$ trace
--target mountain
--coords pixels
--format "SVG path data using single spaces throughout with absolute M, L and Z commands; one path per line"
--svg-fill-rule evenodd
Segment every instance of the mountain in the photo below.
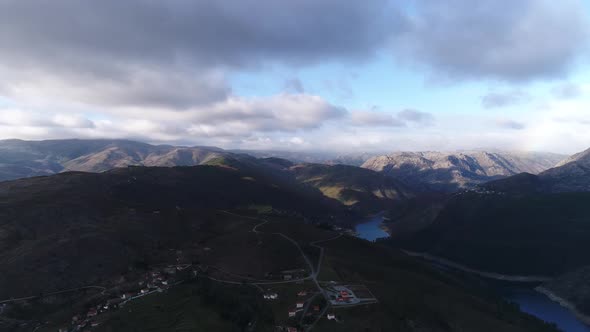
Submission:
M 565 192 L 570 191 L 590 191 L 590 149 L 589 149 L 572 156 L 562 161 L 554 168 L 542 172 L 539 176 L 543 182 L 547 183 L 547 186 L 553 191 Z
M 342 165 L 300 164 L 291 167 L 290 169 L 294 174 L 296 179 L 304 183 L 319 189 L 324 195 L 338 200 L 348 206 L 353 206 L 362 210 L 378 211 L 391 207 L 392 203 L 401 201 L 413 196 L 413 193 L 402 183 L 392 178 L 370 170 L 352 166 Z
M 353 166 L 360 166 L 371 158 L 380 154 L 367 152 L 351 153 L 319 152 L 290 151 L 270 150 L 228 150 L 231 152 L 248 154 L 260 158 L 272 158 L 270 157 L 285 159 L 289 160 L 295 163 L 318 163 L 322 164 L 335 165 L 339 164 Z
M 393 225 L 403 225 L 393 229 L 398 231 L 388 244 L 416 252 L 425 253 L 431 257 L 447 260 L 468 268 L 490 273 L 525 276 L 540 276 L 556 278 L 542 286 L 543 291 L 561 301 L 567 301 L 569 307 L 590 317 L 589 272 L 590 258 L 587 254 L 590 250 L 590 198 L 588 164 L 590 151 L 587 150 L 566 159 L 555 167 L 536 175 L 524 173 L 486 183 L 469 190 L 463 191 L 438 201 L 440 208 L 435 215 L 426 221 L 415 216 L 425 209 L 425 205 L 415 206 L 391 221 Z
M 0 331 L 50 331 L 65 330 L 122 331 L 138 330 L 273 331 L 278 326 L 295 326 L 316 331 L 464 331 L 555 332 L 555 328 L 519 311 L 517 307 L 464 283 L 454 275 L 434 269 L 396 250 L 334 232 L 304 221 L 320 222 L 339 213 L 331 201 L 309 187 L 294 187 L 280 175 L 290 162 L 278 159 L 261 160 L 253 158 L 241 160 L 223 157 L 209 161 L 210 165 L 187 167 L 136 167 L 118 168 L 100 173 L 68 172 L 50 176 L 0 182 Z M 337 286 L 351 288 L 366 302 L 359 306 L 338 310 L 328 307 L 319 290 L 330 290 Z M 298 301 L 305 306 L 291 318 L 288 314 Z M 336 312 L 339 322 L 329 321 L 324 313 Z M 264 300 L 264 294 L 276 294 L 277 300 Z
M 525 173 L 499 180 L 489 182 L 480 187 L 496 191 L 513 193 L 517 191 L 523 193 L 542 192 L 549 193 L 572 192 L 586 192 L 590 191 L 590 149 L 574 155 L 560 162 L 554 167 L 535 175 Z
M 469 152 L 446 153 L 442 152 L 400 152 L 371 158 L 364 163 L 362 167 L 386 174 L 404 182 L 414 189 L 426 192 L 430 191 L 449 192 L 472 187 L 478 184 L 524 172 L 533 173 L 539 173 L 553 166 L 563 159 L 562 155 L 547 153 L 526 153 L 473 151 Z
M 102 172 L 117 167 L 124 167 L 132 165 L 141 166 L 184 166 L 199 165 L 215 158 L 230 154 L 218 148 L 206 147 L 190 147 L 156 146 L 138 142 L 123 140 L 66 140 L 29 141 L 15 140 L 0 140 L 0 181 L 18 178 L 53 174 L 68 170 L 73 171 Z

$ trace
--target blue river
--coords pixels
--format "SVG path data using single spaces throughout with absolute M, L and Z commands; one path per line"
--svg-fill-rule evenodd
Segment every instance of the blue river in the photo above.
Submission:
M 546 296 L 535 291 L 533 285 L 518 283 L 510 283 L 493 287 L 502 297 L 519 305 L 522 311 L 526 312 L 548 322 L 557 324 L 558 328 L 565 332 L 590 332 L 590 326 L 586 325 L 582 322 L 570 311 L 551 300 Z M 355 227 L 358 237 L 371 241 L 374 241 L 379 238 L 390 236 L 380 227 L 382 223 L 382 213 L 364 220 Z

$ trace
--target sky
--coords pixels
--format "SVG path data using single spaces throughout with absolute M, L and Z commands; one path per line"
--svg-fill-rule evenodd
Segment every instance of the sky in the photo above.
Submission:
M 590 148 L 590 5 L 582 0 L 390 0 L 126 0 L 81 1 L 77 0 L 0 0 L 0 139 L 125 138 L 158 144 L 203 145 L 240 149 L 353 152 L 489 149 L 573 153 Z

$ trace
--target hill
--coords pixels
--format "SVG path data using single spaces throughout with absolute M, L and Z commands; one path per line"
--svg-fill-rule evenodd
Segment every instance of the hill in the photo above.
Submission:
M 318 192 L 302 192 L 276 182 L 273 174 L 249 171 L 245 162 L 226 159 L 214 161 L 220 166 L 171 167 L 129 167 L 98 173 L 71 172 L 45 177 L 30 178 L 0 183 L 0 293 L 0 331 L 51 331 L 81 327 L 92 331 L 183 330 L 272 331 L 277 325 L 308 327 L 318 331 L 381 331 L 385 330 L 424 331 L 478 330 L 483 331 L 554 331 L 556 330 L 499 299 L 467 286 L 453 276 L 430 268 L 398 251 L 306 224 L 304 220 L 319 221 L 332 216 L 331 202 Z M 367 303 L 340 307 L 329 305 L 317 289 L 329 289 L 335 285 L 352 288 Z M 286 314 L 299 300 L 304 306 L 293 318 Z M 341 324 L 326 320 L 325 312 L 335 312 Z M 277 301 L 265 300 L 262 294 L 276 294 Z M 285 164 L 279 160 L 269 160 L 272 165 Z
M 340 165 L 300 164 L 291 167 L 290 171 L 294 173 L 296 179 L 301 182 L 312 186 L 319 189 L 322 193 L 328 197 L 336 199 L 348 206 L 350 206 L 362 211 L 376 211 L 391 208 L 393 203 L 407 199 L 413 195 L 409 189 L 402 183 L 392 178 L 373 171 L 352 166 Z
M 478 184 L 524 172 L 533 173 L 539 173 L 553 166 L 563 159 L 562 155 L 546 153 L 523 153 L 474 151 L 476 152 L 469 152 L 445 153 L 441 152 L 401 152 L 388 155 L 373 157 L 365 162 L 362 167 L 386 174 L 404 182 L 416 190 L 427 192 L 431 191 L 446 192 L 451 192 L 461 189 L 470 188 Z

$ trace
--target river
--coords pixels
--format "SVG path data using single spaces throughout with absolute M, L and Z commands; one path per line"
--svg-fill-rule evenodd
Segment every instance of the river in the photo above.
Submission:
M 546 296 L 534 290 L 534 285 L 514 282 L 516 283 L 505 283 L 494 286 L 494 289 L 504 298 L 519 305 L 522 311 L 526 312 L 548 322 L 555 323 L 559 328 L 565 332 L 590 332 L 590 326 L 586 325 L 579 320 L 572 312 L 553 301 Z M 381 238 L 390 236 L 381 227 L 383 220 L 383 214 L 379 214 L 364 220 L 355 227 L 358 237 L 371 241 Z

